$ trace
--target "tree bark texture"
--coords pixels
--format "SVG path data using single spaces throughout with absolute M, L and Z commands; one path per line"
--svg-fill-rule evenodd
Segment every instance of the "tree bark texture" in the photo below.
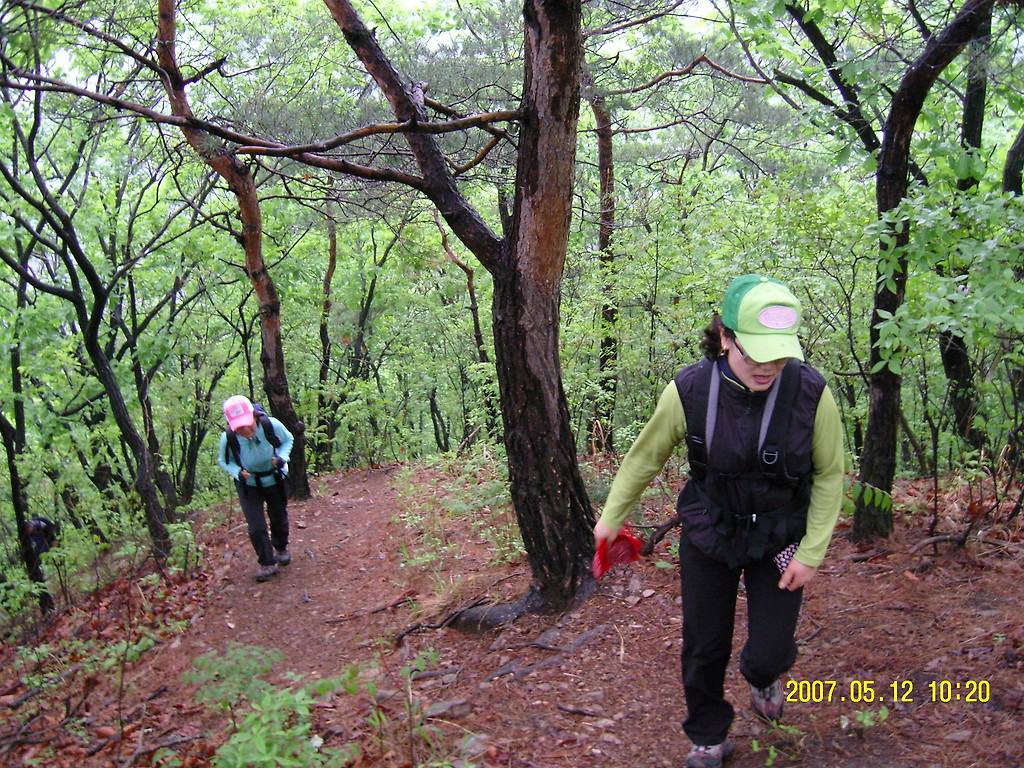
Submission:
M 1003 191 L 1019 196 L 1024 192 L 1022 188 L 1022 175 L 1024 175 L 1024 125 L 1018 132 L 1013 143 L 1008 151 L 1004 166 L 1002 185 Z
M 227 184 L 237 201 L 242 225 L 241 240 L 245 255 L 246 272 L 259 304 L 261 335 L 261 361 L 264 373 L 264 389 L 271 412 L 293 433 L 294 443 L 289 464 L 289 481 L 293 497 L 303 499 L 310 496 L 305 453 L 305 426 L 296 411 L 290 395 L 281 340 L 280 299 L 262 258 L 262 218 L 254 178 L 249 168 L 224 149 L 221 142 L 200 129 L 183 127 L 182 131 L 189 145 Z M 176 3 L 172 0 L 159 0 L 158 39 L 157 48 L 163 83 L 174 115 L 189 118 L 193 117 L 185 89 L 186 84 L 178 66 L 176 54 Z
M 515 195 L 506 261 L 495 274 L 493 316 L 496 361 L 514 506 L 531 565 L 536 586 L 551 606 L 565 606 L 588 574 L 592 550 L 593 517 L 577 463 L 576 447 L 562 385 L 559 346 L 560 289 L 568 243 L 577 127 L 580 101 L 579 80 L 582 53 L 580 4 L 527 1 L 524 8 L 525 73 Z
M 930 38 L 924 50 L 908 69 L 892 99 L 890 111 L 884 127 L 876 180 L 876 204 L 880 219 L 896 208 L 907 194 L 910 148 L 914 127 L 929 91 L 941 73 L 969 42 L 994 0 L 968 0 L 946 28 Z M 879 326 L 887 314 L 894 314 L 903 302 L 908 274 L 906 259 L 899 252 L 909 241 L 908 227 L 904 226 L 890 230 L 880 239 L 880 253 L 870 330 L 872 372 L 869 376 L 869 412 L 861 470 L 861 480 L 887 492 L 891 491 L 895 471 L 901 378 L 887 366 L 874 370 L 882 360 L 879 344 Z M 854 537 L 864 541 L 886 532 L 866 519 L 862 505 L 858 503 L 854 523 Z

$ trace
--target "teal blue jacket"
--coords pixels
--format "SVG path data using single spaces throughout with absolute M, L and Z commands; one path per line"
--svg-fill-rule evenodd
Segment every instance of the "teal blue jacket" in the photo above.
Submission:
M 233 455 L 227 457 L 227 432 L 222 432 L 219 443 L 218 454 L 218 463 L 234 480 L 238 481 L 240 472 L 243 467 L 251 473 L 249 477 L 246 482 L 248 486 L 257 486 L 257 480 L 252 473 L 272 472 L 273 466 L 274 447 L 267 441 L 262 425 L 257 424 L 256 433 L 251 440 L 237 434 L 241 464 L 237 463 Z M 294 441 L 292 435 L 280 421 L 273 417 L 269 417 L 274 431 L 280 442 L 276 455 L 287 464 Z M 266 486 L 275 485 L 276 476 L 272 474 L 261 478 L 261 485 Z

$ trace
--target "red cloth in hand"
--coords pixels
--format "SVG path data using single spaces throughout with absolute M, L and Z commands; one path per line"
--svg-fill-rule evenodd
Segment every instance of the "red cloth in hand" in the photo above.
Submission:
M 631 562 L 639 559 L 642 542 L 625 526 L 620 531 L 617 537 L 611 543 L 606 538 L 600 542 L 593 558 L 592 571 L 595 579 L 599 579 L 614 565 Z

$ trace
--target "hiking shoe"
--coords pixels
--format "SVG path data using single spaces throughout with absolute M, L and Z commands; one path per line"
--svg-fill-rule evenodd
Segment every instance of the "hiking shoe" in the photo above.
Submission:
M 686 759 L 685 768 L 720 768 L 731 755 L 735 746 L 729 740 L 720 744 L 705 746 L 694 745 Z
M 276 564 L 272 565 L 261 565 L 256 573 L 255 580 L 258 582 L 264 582 L 270 579 L 277 574 L 278 569 Z
M 275 556 L 278 565 L 283 566 L 289 565 L 291 561 L 291 556 L 287 548 L 283 549 L 275 549 Z
M 780 719 L 783 711 L 784 699 L 781 682 L 777 680 L 765 688 L 758 688 L 753 685 L 750 686 L 751 706 L 756 715 L 767 721 L 776 721 Z

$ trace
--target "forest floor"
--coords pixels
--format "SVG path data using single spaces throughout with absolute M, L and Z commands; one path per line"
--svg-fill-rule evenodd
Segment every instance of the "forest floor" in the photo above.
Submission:
M 388 468 L 355 471 L 319 479 L 314 499 L 290 503 L 293 562 L 269 583 L 254 583 L 255 562 L 241 516 L 225 505 L 208 512 L 198 566 L 167 580 L 120 577 L 64 609 L 29 641 L 3 646 L 0 670 L 0 764 L 59 766 L 206 765 L 231 732 L 229 716 L 196 701 L 197 686 L 184 678 L 198 656 L 213 651 L 221 654 L 221 682 L 229 680 L 237 643 L 281 652 L 268 680 L 287 687 L 289 671 L 307 681 L 351 672 L 359 687 L 322 696 L 312 708 L 313 739 L 327 750 L 358 743 L 358 766 L 470 766 L 540 768 L 681 766 L 689 744 L 679 728 L 685 710 L 679 678 L 681 644 L 678 569 L 667 539 L 649 559 L 611 571 L 581 608 L 562 615 L 526 616 L 499 632 L 471 635 L 426 626 L 479 599 L 515 598 L 527 589 L 529 572 L 522 558 L 494 562 L 503 550 L 493 531 L 512 525 L 507 508 L 469 504 L 474 488 L 436 468 Z M 946 542 L 921 547 L 931 521 L 924 484 L 902 488 L 896 533 L 876 549 L 861 552 L 850 543 L 842 526 L 817 577 L 808 588 L 798 630 L 800 654 L 786 687 L 795 698 L 831 694 L 832 702 L 788 702 L 782 725 L 771 727 L 753 717 L 735 659 L 745 639 L 745 599 L 740 592 L 733 662 L 725 684 L 736 711 L 733 766 L 1024 766 L 1024 613 L 1021 588 L 1024 532 L 1019 525 L 986 531 L 984 540 L 960 549 Z M 938 530 L 961 531 L 969 507 L 968 500 L 946 495 Z M 644 499 L 652 520 L 664 520 L 672 503 L 658 493 Z M 266 715 L 280 699 L 261 703 Z M 238 704 L 238 724 L 248 708 Z

